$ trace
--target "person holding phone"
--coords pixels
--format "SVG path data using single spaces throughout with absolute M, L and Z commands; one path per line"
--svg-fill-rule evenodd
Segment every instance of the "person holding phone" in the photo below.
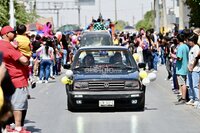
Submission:
M 11 43 L 14 39 L 16 35 L 16 34 L 13 28 L 9 26 L 4 26 L 1 30 L 2 41 L 1 39 L 0 42 L 0 50 L 3 54 L 3 60 L 10 76 L 11 78 L 11 80 L 15 88 L 15 92 L 14 93 L 10 98 L 13 109 L 14 120 L 15 124 L 15 130 L 17 131 L 21 131 L 24 124 L 24 121 L 28 107 L 28 101 L 27 97 L 28 93 L 27 89 L 28 87 L 28 77 L 27 72 L 25 68 L 29 65 L 29 61 L 27 57 L 26 57 L 18 50 L 13 47 Z

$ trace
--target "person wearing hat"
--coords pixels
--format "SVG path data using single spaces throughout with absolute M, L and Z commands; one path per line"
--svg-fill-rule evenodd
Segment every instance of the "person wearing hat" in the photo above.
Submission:
M 26 113 L 28 106 L 28 102 L 27 98 L 28 92 L 27 93 L 28 83 L 28 76 L 26 72 L 27 72 L 25 68 L 29 65 L 29 61 L 27 57 L 26 57 L 19 51 L 12 46 L 11 42 L 14 40 L 15 36 L 15 32 L 13 28 L 9 26 L 4 26 L 1 30 L 2 41 L 1 39 L 0 42 L 0 50 L 3 54 L 3 60 L 10 76 L 11 78 L 11 80 L 15 88 L 15 90 L 14 94 L 10 96 L 11 103 L 13 108 L 13 112 L 15 125 L 15 130 L 18 131 L 22 130 L 22 126 L 23 126 Z

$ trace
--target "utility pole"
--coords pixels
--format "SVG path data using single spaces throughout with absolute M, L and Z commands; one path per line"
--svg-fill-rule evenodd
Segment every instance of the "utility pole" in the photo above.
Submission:
M 54 4 L 54 8 L 56 12 L 57 16 L 57 28 L 59 28 L 59 21 L 60 19 L 59 14 L 59 10 L 62 9 L 63 3 L 61 2 L 55 2 Z
M 132 19 L 133 23 L 132 25 L 135 26 L 135 17 L 134 15 Z
M 163 4 L 162 2 L 163 6 L 163 20 L 164 32 L 166 33 L 168 25 L 167 21 L 167 17 L 166 4 L 166 0 L 162 0 Z
M 87 16 L 85 16 L 85 25 L 87 25 Z
M 59 10 L 56 10 L 57 16 L 57 29 L 59 26 Z
M 175 0 L 173 0 L 173 8 L 175 12 Z
M 113 0 L 115 1 L 115 21 L 117 21 L 117 0 Z
M 184 1 L 183 0 L 179 0 L 179 30 L 185 29 L 184 28 Z
M 101 0 L 99 0 L 99 14 L 101 14 Z
M 142 2 L 141 8 L 142 16 L 142 20 L 144 17 L 144 9 L 143 4 Z
M 154 0 L 154 6 L 155 20 L 155 31 L 159 33 L 160 29 L 160 11 L 159 4 L 159 0 Z
M 14 13 L 15 12 L 14 9 L 14 4 L 13 0 L 10 0 L 9 7 L 9 12 L 10 16 L 9 25 L 14 28 L 16 26 L 15 22 Z
M 81 19 L 80 14 L 80 9 L 81 11 L 80 6 L 80 2 L 81 1 L 77 0 L 78 2 L 78 24 L 80 27 L 81 24 L 81 22 L 80 17 Z

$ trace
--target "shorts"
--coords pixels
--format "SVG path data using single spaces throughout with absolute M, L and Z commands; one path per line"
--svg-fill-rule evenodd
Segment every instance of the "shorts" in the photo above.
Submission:
M 29 88 L 25 87 L 21 87 L 23 88 L 16 88 L 15 92 L 12 96 L 11 98 L 11 102 L 13 107 L 13 110 L 27 110 L 28 108 L 28 91 L 27 89 Z
M 181 86 L 184 85 L 186 85 L 186 75 L 177 75 L 178 84 Z

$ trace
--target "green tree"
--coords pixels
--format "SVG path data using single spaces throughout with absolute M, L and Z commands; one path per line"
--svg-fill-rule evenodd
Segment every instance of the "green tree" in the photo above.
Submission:
M 121 31 L 123 30 L 125 26 L 129 25 L 128 22 L 126 22 L 122 20 L 118 20 L 116 26 L 115 24 L 115 29 Z
M 139 21 L 136 25 L 136 29 L 139 30 L 140 28 L 144 28 L 145 30 L 150 29 L 154 27 L 154 11 L 152 10 L 147 12 L 146 12 L 144 16 L 144 19 Z
M 8 23 L 8 17 L 7 10 L 5 8 L 4 9 L 2 5 L 0 5 L 0 26 L 5 25 L 9 24 Z
M 16 23 L 17 25 L 20 24 L 25 24 L 30 22 L 34 22 L 37 17 L 38 17 L 36 13 L 35 12 L 31 13 L 26 12 L 25 7 L 23 4 L 19 3 L 17 3 L 17 0 L 14 0 L 14 4 L 15 12 Z M 2 0 L 4 1 L 0 1 L 0 26 L 8 25 L 9 23 L 9 0 Z
M 200 0 L 186 0 L 185 4 L 186 3 L 189 7 L 190 11 L 190 14 L 188 15 L 190 18 L 190 23 L 189 21 L 190 25 L 190 26 L 199 27 L 200 27 L 200 14 L 199 16 L 200 8 Z
M 9 5 L 8 0 L 6 1 L 0 1 L 0 26 L 7 25 L 9 22 L 9 11 L 8 13 L 9 9 Z

